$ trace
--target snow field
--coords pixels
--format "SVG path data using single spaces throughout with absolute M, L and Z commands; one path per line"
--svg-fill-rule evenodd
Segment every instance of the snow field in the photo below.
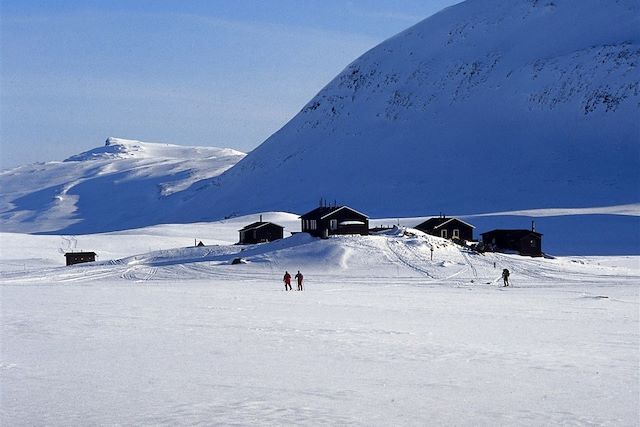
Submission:
M 389 425 L 635 425 L 640 394 L 639 361 L 640 266 L 638 257 L 619 257 L 536 259 L 511 255 L 470 253 L 445 240 L 402 228 L 377 236 L 342 236 L 320 241 L 302 233 L 273 243 L 246 246 L 231 245 L 246 217 L 210 224 L 164 225 L 113 233 L 81 236 L 36 236 L 5 233 L 0 236 L 13 250 L 0 252 L 0 283 L 2 342 L 0 366 L 0 424 L 5 425 Z M 98 262 L 63 268 L 58 246 L 75 241 L 83 248 L 105 253 Z M 293 273 L 299 269 L 305 274 L 305 292 L 285 292 L 281 279 L 285 269 Z M 294 215 L 275 213 L 266 219 L 282 223 L 293 231 L 298 221 Z M 514 288 L 499 287 L 501 268 L 511 269 Z M 206 243 L 225 243 L 203 247 L 185 247 L 189 236 L 201 236 Z M 235 257 L 242 257 L 247 264 L 230 265 Z M 147 253 L 146 248 L 164 241 L 163 246 Z M 9 264 L 27 264 L 25 272 Z
M 638 396 L 638 287 L 586 283 L 558 283 L 552 287 L 513 288 L 503 292 L 494 287 L 428 285 L 394 278 L 368 278 L 368 284 L 310 278 L 305 292 L 284 292 L 277 280 L 269 281 L 226 277 L 222 279 L 144 282 L 105 281 L 59 285 L 7 285 L 3 287 L 2 425 L 77 425 L 81 424 L 176 425 L 210 424 L 397 425 L 497 425 L 549 425 L 570 424 L 633 425 L 637 420 Z

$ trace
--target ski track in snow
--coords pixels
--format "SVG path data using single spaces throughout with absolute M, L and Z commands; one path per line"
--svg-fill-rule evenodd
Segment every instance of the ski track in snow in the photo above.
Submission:
M 408 249 L 398 241 L 389 239 L 386 243 L 388 248 L 398 261 L 410 268 L 430 278 L 434 278 L 431 273 L 427 270 L 419 266 L 419 265 L 424 263 L 419 261 L 421 260 L 416 261 L 416 253 Z M 410 253 L 410 256 L 407 255 Z
M 472 273 L 474 278 L 478 278 L 478 274 L 477 270 L 470 259 L 470 258 L 466 252 L 465 251 L 461 251 L 461 254 L 463 258 L 469 267 Z

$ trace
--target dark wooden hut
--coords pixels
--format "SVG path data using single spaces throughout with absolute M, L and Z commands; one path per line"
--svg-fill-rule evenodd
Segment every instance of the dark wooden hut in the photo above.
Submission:
M 485 250 L 494 251 L 517 251 L 520 255 L 535 256 L 543 256 L 541 241 L 543 235 L 532 230 L 522 229 L 515 229 L 509 230 L 501 229 L 497 229 L 488 232 L 482 233 L 482 240 Z
M 441 216 L 437 217 L 431 218 L 413 227 L 428 234 L 449 239 L 457 239 L 469 241 L 473 241 L 473 232 L 474 226 L 457 218 Z
M 369 221 L 368 216 L 349 207 L 345 206 L 321 206 L 301 216 L 302 225 L 301 230 L 314 236 L 319 237 L 326 238 L 331 235 L 343 235 L 352 234 L 369 235 Z
M 68 266 L 76 264 L 90 262 L 94 262 L 96 257 L 96 252 L 70 252 L 64 254 L 66 261 L 66 265 Z
M 283 238 L 283 233 L 284 227 L 271 222 L 264 222 L 261 217 L 260 221 L 250 224 L 239 230 L 239 244 L 251 244 L 274 241 Z

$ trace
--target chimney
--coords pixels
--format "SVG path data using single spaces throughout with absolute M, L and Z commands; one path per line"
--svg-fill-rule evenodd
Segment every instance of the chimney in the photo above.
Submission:
M 259 221 L 262 222 L 262 215 L 259 216 Z
M 531 231 L 534 232 L 535 232 L 535 222 L 536 221 L 532 220 L 531 225 Z

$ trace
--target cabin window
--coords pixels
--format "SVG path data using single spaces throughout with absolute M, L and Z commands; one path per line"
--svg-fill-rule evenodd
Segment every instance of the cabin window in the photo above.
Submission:
M 453 229 L 453 232 L 452 237 L 455 238 L 459 238 L 460 236 L 460 234 L 459 229 Z
M 441 232 L 441 237 L 444 238 L 448 238 L 448 234 L 446 229 L 442 229 Z
M 330 229 L 333 230 L 337 230 L 338 226 L 338 222 L 337 219 L 331 219 L 330 222 Z
M 536 243 L 534 239 L 531 239 L 530 241 L 530 245 L 533 249 L 534 248 L 536 247 Z
M 310 220 L 310 227 L 308 227 L 312 230 L 316 230 L 317 226 L 316 225 L 316 220 Z

